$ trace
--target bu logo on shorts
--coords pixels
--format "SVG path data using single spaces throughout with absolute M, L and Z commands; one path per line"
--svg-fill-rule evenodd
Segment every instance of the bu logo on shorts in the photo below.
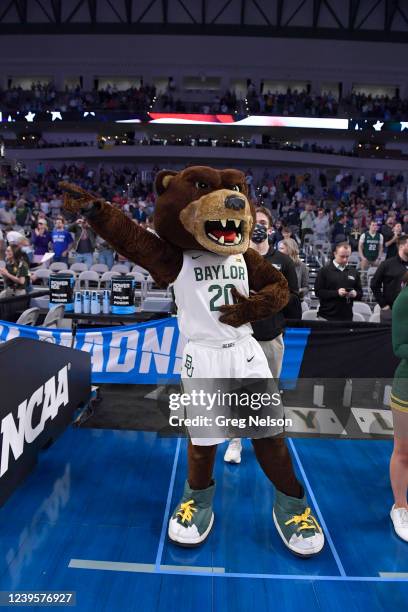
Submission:
M 186 360 L 184 366 L 186 369 L 187 375 L 188 377 L 192 377 L 194 369 L 194 368 L 192 365 L 192 359 L 191 355 L 187 354 L 186 355 Z

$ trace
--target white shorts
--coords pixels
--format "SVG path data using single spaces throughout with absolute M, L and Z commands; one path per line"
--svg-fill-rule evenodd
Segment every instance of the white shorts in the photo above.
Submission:
M 265 381 L 265 388 L 270 394 L 279 393 L 264 353 L 260 345 L 251 335 L 234 342 L 224 342 L 217 345 L 188 342 L 184 349 L 181 373 L 183 392 L 189 394 L 204 389 L 206 393 L 230 393 L 232 389 L 228 383 L 235 385 L 237 380 L 256 379 L 261 382 Z M 223 443 L 227 438 L 225 434 L 225 427 L 220 427 L 220 437 L 212 435 L 208 437 L 203 436 L 204 428 L 188 428 L 193 445 L 205 446 Z M 283 427 L 271 433 L 271 429 L 265 430 L 264 434 L 255 435 L 251 437 L 267 437 L 283 432 Z M 273 409 L 273 417 L 278 418 L 283 417 L 283 411 L 282 402 Z M 191 409 L 186 408 L 186 418 L 191 417 L 195 412 Z M 205 410 L 201 413 L 210 417 L 214 414 L 209 410 L 207 414 Z M 213 424 L 209 430 L 213 434 L 217 429 Z M 196 431 L 200 431 L 200 437 L 193 436 Z
M 273 378 L 264 353 L 259 343 L 250 335 L 234 342 L 224 342 L 217 345 L 188 342 L 184 348 L 181 374 L 181 378 L 200 378 L 204 379 L 217 378 Z

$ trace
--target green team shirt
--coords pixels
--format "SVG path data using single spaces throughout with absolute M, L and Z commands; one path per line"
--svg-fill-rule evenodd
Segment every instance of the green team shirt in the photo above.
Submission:
M 394 303 L 392 309 L 392 340 L 394 353 L 401 361 L 395 372 L 392 390 L 392 407 L 408 412 L 408 287 L 405 287 L 400 293 Z
M 381 245 L 383 241 L 383 236 L 378 232 L 373 236 L 367 231 L 362 234 L 360 240 L 363 246 L 363 254 L 366 259 L 370 261 L 374 261 L 378 258 Z
M 9 273 L 18 278 L 24 277 L 25 281 L 24 285 L 21 285 L 8 278 L 4 279 L 6 286 L 13 289 L 24 289 L 29 285 L 30 274 L 28 264 L 23 259 L 18 263 L 7 263 L 5 267 Z

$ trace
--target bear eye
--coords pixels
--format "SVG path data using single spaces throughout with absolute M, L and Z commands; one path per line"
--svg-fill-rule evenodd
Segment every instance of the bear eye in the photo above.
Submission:
M 234 184 L 236 185 L 231 186 L 231 190 L 232 190 L 236 191 L 241 192 L 241 186 L 238 184 Z
M 207 189 L 209 187 L 208 183 L 206 183 L 202 181 L 198 181 L 195 183 L 195 187 L 198 189 Z

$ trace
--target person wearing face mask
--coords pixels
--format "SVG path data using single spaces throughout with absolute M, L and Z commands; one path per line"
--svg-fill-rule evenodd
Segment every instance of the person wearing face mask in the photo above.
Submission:
M 287 279 L 290 293 L 290 299 L 288 305 L 281 311 L 266 319 L 252 323 L 253 335 L 261 346 L 268 361 L 269 367 L 274 378 L 278 379 L 280 376 L 284 352 L 283 332 L 285 327 L 285 318 L 292 319 L 301 319 L 302 312 L 298 288 L 298 282 L 295 265 L 289 256 L 282 253 L 269 244 L 268 237 L 272 232 L 272 218 L 269 211 L 264 207 L 259 207 L 256 212 L 256 222 L 253 232 L 250 246 L 277 268 Z M 229 463 L 241 463 L 241 439 L 232 439 L 229 444 L 223 459 Z

